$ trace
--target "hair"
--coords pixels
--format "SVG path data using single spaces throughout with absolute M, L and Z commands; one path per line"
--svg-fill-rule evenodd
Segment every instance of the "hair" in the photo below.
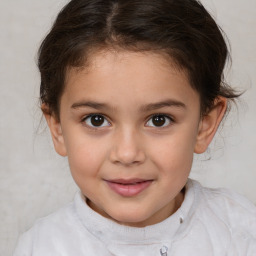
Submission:
M 153 51 L 170 57 L 178 68 L 186 71 L 191 86 L 199 93 L 202 113 L 205 113 L 213 107 L 215 99 L 220 96 L 233 99 L 239 96 L 230 86 L 225 83 L 223 71 L 227 60 L 230 55 L 221 29 L 199 1 L 195 0 L 78 0 L 72 0 L 61 10 L 49 33 L 43 41 L 38 52 L 38 65 L 41 75 L 40 99 L 42 104 L 46 105 L 49 112 L 59 117 L 59 101 L 65 87 L 65 80 L 68 69 L 74 67 L 84 67 L 90 56 L 98 50 L 116 48 L 123 50 L 143 52 L 148 51 Z

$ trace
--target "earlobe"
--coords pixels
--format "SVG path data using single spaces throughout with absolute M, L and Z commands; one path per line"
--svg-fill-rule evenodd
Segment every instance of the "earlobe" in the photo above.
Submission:
M 203 116 L 200 122 L 198 132 L 197 138 L 194 150 L 195 153 L 200 154 L 205 152 L 213 138 L 225 114 L 227 107 L 227 99 L 223 97 L 217 97 L 215 101 L 214 106 L 207 114 Z
M 52 138 L 55 149 L 58 154 L 62 156 L 66 156 L 67 154 L 65 145 L 62 131 L 61 124 L 57 117 L 52 113 L 51 113 L 48 111 L 46 111 L 46 107 L 44 106 L 41 107 L 41 108 L 43 112 L 49 128 Z

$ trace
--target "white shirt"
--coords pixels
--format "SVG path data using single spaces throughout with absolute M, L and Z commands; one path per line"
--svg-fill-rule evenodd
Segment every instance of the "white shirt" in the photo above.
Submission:
M 22 235 L 13 256 L 113 256 L 188 256 L 256 256 L 256 207 L 246 199 L 225 189 L 214 189 L 204 188 L 197 181 L 187 180 L 185 199 L 180 208 L 172 215 L 161 223 L 143 228 L 137 228 L 120 225 L 98 214 L 87 205 L 81 193 L 77 193 L 73 202 L 56 212 L 40 220 L 28 231 Z

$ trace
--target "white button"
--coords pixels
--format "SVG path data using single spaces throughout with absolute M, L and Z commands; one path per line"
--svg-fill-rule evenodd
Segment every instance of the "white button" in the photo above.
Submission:
M 168 248 L 169 247 L 163 246 L 160 250 L 161 256 L 167 256 Z

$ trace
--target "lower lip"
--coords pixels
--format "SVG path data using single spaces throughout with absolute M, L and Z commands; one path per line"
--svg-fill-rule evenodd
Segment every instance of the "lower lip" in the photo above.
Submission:
M 147 181 L 146 181 L 133 184 L 123 184 L 107 181 L 108 186 L 115 192 L 120 195 L 126 197 L 130 197 L 138 195 L 140 193 L 150 186 L 152 182 L 151 180 Z

